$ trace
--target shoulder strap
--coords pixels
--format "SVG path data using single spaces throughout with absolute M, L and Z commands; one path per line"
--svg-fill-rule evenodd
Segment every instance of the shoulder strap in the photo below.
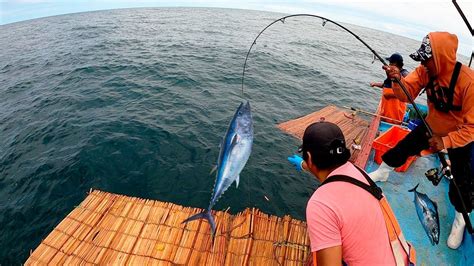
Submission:
M 344 175 L 337 175 L 331 176 L 324 181 L 320 186 L 320 187 L 326 184 L 333 182 L 345 182 L 350 183 L 359 187 L 365 190 L 375 197 L 377 200 L 381 200 L 383 197 L 382 191 L 370 178 L 365 172 L 358 167 L 356 166 L 357 169 L 362 173 L 369 183 L 371 185 L 368 185 L 354 178 Z
M 374 196 L 379 202 L 383 214 L 392 251 L 397 265 L 401 265 L 405 264 L 404 257 L 405 253 L 409 261 L 409 265 L 415 265 L 416 261 L 415 249 L 406 241 L 396 218 L 387 200 L 383 197 L 382 191 L 368 175 L 362 169 L 355 165 L 354 165 L 366 179 L 369 185 L 351 177 L 344 175 L 337 175 L 331 176 L 324 181 L 320 186 L 322 186 L 328 183 L 340 181 L 353 184 L 365 190 Z
M 449 89 L 453 91 L 456 84 L 460 71 L 462 64 L 463 63 L 457 62 L 456 62 L 451 79 Z
M 454 106 L 453 104 L 453 100 L 455 87 L 460 71 L 462 65 L 460 62 L 456 62 L 451 79 L 449 87 L 449 93 L 447 94 L 449 107 L 454 110 L 459 111 L 461 110 L 461 106 Z

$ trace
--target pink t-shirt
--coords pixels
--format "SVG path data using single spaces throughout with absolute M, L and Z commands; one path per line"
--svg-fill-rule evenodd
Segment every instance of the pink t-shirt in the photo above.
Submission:
M 361 188 L 346 182 L 331 182 L 317 189 L 308 202 L 306 213 L 308 228 L 312 252 L 331 247 L 342 245 L 342 258 L 349 265 L 395 265 L 395 260 L 390 245 L 386 227 L 381 208 L 376 198 Z M 347 175 L 368 184 L 365 178 L 352 163 L 348 162 L 332 172 L 329 176 L 338 175 Z

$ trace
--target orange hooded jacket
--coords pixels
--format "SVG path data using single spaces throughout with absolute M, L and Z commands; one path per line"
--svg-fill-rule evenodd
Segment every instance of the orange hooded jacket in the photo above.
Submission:
M 450 111 L 446 113 L 436 110 L 433 103 L 428 100 L 428 114 L 426 121 L 432 129 L 434 134 L 442 137 L 445 148 L 455 148 L 462 147 L 474 141 L 474 71 L 465 65 L 462 64 L 455 88 L 453 100 L 453 105 L 462 106 L 461 111 Z M 456 35 L 445 32 L 431 32 L 429 35 L 433 58 L 435 62 L 437 72 L 436 82 L 443 87 L 449 87 L 451 78 L 456 61 L 456 55 L 458 44 L 458 40 Z M 425 67 L 421 65 L 401 80 L 409 92 L 414 99 L 429 82 L 429 77 Z M 403 101 L 408 102 L 407 98 L 397 83 L 393 82 L 393 87 L 398 98 Z

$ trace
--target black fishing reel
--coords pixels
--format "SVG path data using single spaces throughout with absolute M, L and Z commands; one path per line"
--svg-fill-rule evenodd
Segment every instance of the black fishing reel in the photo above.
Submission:
M 443 177 L 445 177 L 450 180 L 453 178 L 451 174 L 451 170 L 449 165 L 447 162 L 448 156 L 447 158 L 447 153 L 439 152 L 438 151 L 438 156 L 442 165 L 441 170 L 438 170 L 438 168 L 433 168 L 426 171 L 425 175 L 428 179 L 428 180 L 432 182 L 434 186 L 437 186 Z
M 437 186 L 440 182 L 443 177 L 445 177 L 449 179 L 451 178 L 451 172 L 449 166 L 445 168 L 440 169 L 442 170 L 440 171 L 439 172 L 438 168 L 432 168 L 425 172 L 425 176 L 427 177 L 429 181 L 431 181 L 434 186 Z
M 436 186 L 440 183 L 442 176 L 443 175 L 439 175 L 439 171 L 438 168 L 433 168 L 431 169 L 430 169 L 425 172 L 425 176 L 427 177 L 429 181 L 431 181 L 434 186 Z

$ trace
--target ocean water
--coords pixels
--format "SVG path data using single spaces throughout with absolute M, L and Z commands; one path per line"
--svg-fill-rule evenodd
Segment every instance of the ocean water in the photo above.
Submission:
M 216 163 L 221 139 L 235 110 L 243 99 L 250 99 L 255 127 L 255 139 L 252 154 L 241 176 L 239 188 L 231 187 L 215 206 L 217 210 L 229 208 L 232 214 L 249 207 L 257 207 L 267 213 L 281 216 L 286 214 L 304 220 L 306 202 L 318 184 L 311 175 L 297 173 L 285 158 L 295 152 L 299 141 L 277 130 L 275 124 L 304 115 L 329 104 L 344 105 L 375 111 L 380 95 L 379 91 L 368 86 L 369 81 L 383 81 L 384 74 L 378 61 L 373 63 L 372 54 L 351 35 L 328 23 L 323 28 L 321 20 L 310 18 L 295 18 L 274 25 L 261 36 L 249 57 L 243 98 L 240 87 L 242 68 L 248 48 L 260 30 L 283 14 L 243 10 L 196 8 L 162 8 L 158 9 L 128 9 L 72 14 L 32 20 L 0 26 L 0 264 L 23 263 L 29 254 L 69 212 L 83 200 L 90 188 L 196 207 L 207 207 L 214 180 L 208 173 Z M 419 46 L 419 41 L 365 28 L 344 24 L 385 57 L 396 51 L 405 56 L 407 68 L 413 69 L 416 65 L 406 56 Z

